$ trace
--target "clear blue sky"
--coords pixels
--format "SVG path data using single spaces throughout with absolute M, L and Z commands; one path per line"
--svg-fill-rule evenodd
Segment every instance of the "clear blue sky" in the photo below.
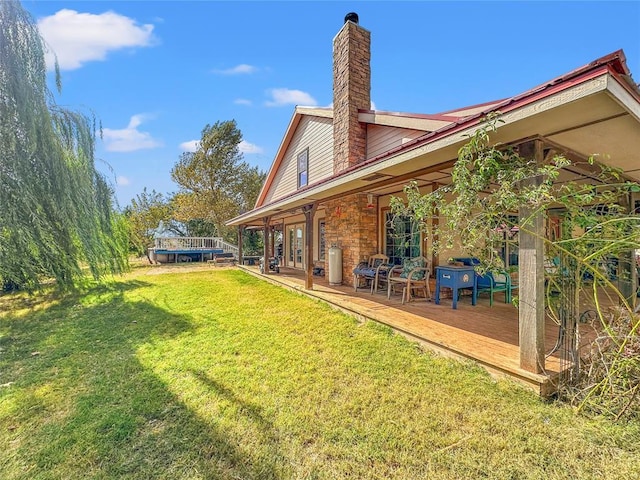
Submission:
M 402 112 L 435 113 L 515 95 L 622 47 L 636 82 L 640 81 L 640 2 L 361 2 L 65 1 L 23 0 L 23 5 L 39 23 L 44 37 L 56 52 L 62 69 L 63 91 L 56 101 L 67 107 L 95 113 L 105 129 L 98 146 L 99 168 L 111 176 L 121 208 L 145 187 L 164 193 L 178 190 L 170 178 L 170 170 L 206 124 L 235 119 L 246 143 L 242 145 L 245 161 L 268 171 L 296 104 L 326 106 L 332 103 L 332 41 L 348 11 L 358 12 L 361 25 L 372 33 L 372 100 L 376 109 Z

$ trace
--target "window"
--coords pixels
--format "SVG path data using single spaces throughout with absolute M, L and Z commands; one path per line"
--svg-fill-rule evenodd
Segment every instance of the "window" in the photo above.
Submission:
M 398 265 L 402 264 L 403 260 L 421 255 L 420 240 L 420 231 L 417 223 L 408 217 L 397 216 L 388 211 L 386 214 L 385 228 L 386 254 L 389 258 L 391 263 Z
M 324 219 L 319 221 L 318 229 L 319 235 L 319 243 L 318 260 L 325 260 L 326 240 L 326 233 L 325 235 L 326 227 L 326 223 Z
M 288 258 L 289 262 L 293 263 L 294 259 L 294 240 L 295 236 L 294 233 L 294 229 L 293 227 L 289 227 L 289 232 L 288 237 L 289 241 L 288 250 Z
M 518 220 L 519 220 L 517 215 L 507 215 L 504 223 L 496 227 L 497 232 L 501 235 L 501 239 L 497 241 L 494 247 L 504 263 L 505 267 L 516 266 L 519 262 L 519 249 L 518 234 L 519 230 L 517 226 Z M 558 230 L 557 234 L 559 235 L 560 228 L 558 226 Z
M 308 185 L 308 148 L 307 148 L 297 156 L 297 180 L 298 188 Z

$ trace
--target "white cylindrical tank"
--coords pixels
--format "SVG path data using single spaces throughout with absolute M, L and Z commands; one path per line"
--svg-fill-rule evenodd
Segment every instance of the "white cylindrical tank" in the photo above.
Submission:
M 329 250 L 329 285 L 338 285 L 342 284 L 342 250 L 336 246 L 332 246 Z

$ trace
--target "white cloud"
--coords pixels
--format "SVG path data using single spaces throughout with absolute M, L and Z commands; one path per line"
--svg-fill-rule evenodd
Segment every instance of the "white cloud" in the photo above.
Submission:
M 236 66 L 228 69 L 220 70 L 213 70 L 214 73 L 225 75 L 232 75 L 251 74 L 257 72 L 258 68 L 254 66 L 246 64 L 240 64 Z
M 155 148 L 162 146 L 162 142 L 153 138 L 150 133 L 139 131 L 138 128 L 144 120 L 151 118 L 147 115 L 142 114 L 138 114 L 132 116 L 127 127 L 123 129 L 114 129 L 104 128 L 102 133 L 106 146 L 106 151 L 119 152 L 129 152 L 138 150 Z
M 247 154 L 258 154 L 263 153 L 263 149 L 262 148 L 258 146 L 242 140 L 240 144 L 239 143 L 239 148 L 240 152 Z
M 53 66 L 53 51 L 57 56 L 61 70 L 71 70 L 79 68 L 86 62 L 100 60 L 104 60 L 109 52 L 125 48 L 151 46 L 155 40 L 152 34 L 154 28 L 152 24 L 137 25 L 134 19 L 109 11 L 98 15 L 86 13 L 80 13 L 74 10 L 63 9 L 52 15 L 38 20 L 38 27 L 41 34 L 52 51 L 47 54 L 47 64 L 50 70 Z
M 116 184 L 119 186 L 128 186 L 131 184 L 130 179 L 124 176 L 118 176 L 116 179 Z
M 246 99 L 239 98 L 239 99 L 234 100 L 234 104 L 240 105 L 251 106 L 252 104 L 252 102 L 250 100 Z
M 299 90 L 293 90 L 285 88 L 280 88 L 276 89 L 272 89 L 267 92 L 272 98 L 264 103 L 268 106 L 282 106 L 291 104 L 295 105 L 316 106 L 318 102 L 309 94 Z
M 183 152 L 195 152 L 197 149 L 199 144 L 199 140 L 192 140 L 190 141 L 184 142 L 180 144 L 180 147 Z

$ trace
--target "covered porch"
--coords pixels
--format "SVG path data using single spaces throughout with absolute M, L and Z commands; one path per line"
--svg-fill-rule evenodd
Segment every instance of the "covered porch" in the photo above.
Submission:
M 305 288 L 306 275 L 304 271 L 283 267 L 278 274 L 261 274 L 257 267 L 238 266 L 244 270 L 265 280 L 324 302 L 363 321 L 370 320 L 383 324 L 419 343 L 429 350 L 454 358 L 473 361 L 495 376 L 509 378 L 526 386 L 542 396 L 548 396 L 555 391 L 557 380 L 563 368 L 570 368 L 562 359 L 562 349 L 546 357 L 544 372 L 533 373 L 520 367 L 518 311 L 513 305 L 504 303 L 500 294 L 495 298 L 493 306 L 489 306 L 489 296 L 480 296 L 476 306 L 472 306 L 470 297 L 461 297 L 456 310 L 451 308 L 451 299 L 443 299 L 439 306 L 420 297 L 403 305 L 399 295 L 392 295 L 388 301 L 386 292 L 373 294 L 364 289 L 355 290 L 349 285 L 329 285 L 327 277 L 315 276 L 312 289 Z M 548 316 L 545 320 L 544 352 L 551 353 L 558 340 L 559 326 Z M 587 345 L 596 333 L 592 325 L 580 324 L 581 345 Z
M 283 232 L 285 265 L 297 268 L 297 273 L 273 275 L 273 282 L 294 282 L 289 287 L 308 291 L 309 296 L 326 296 L 333 305 L 388 325 L 448 353 L 467 358 L 496 371 L 534 384 L 543 395 L 575 354 L 546 357 L 558 338 L 558 327 L 546 316 L 545 293 L 545 238 L 558 238 L 553 212 L 532 214 L 529 227 L 518 232 L 517 259 L 505 238 L 505 264 L 518 265 L 520 309 L 496 304 L 490 310 L 484 299 L 474 308 L 462 302 L 457 310 L 423 303 L 401 306 L 399 301 L 388 303 L 385 298 L 356 293 L 348 286 L 330 286 L 312 272 L 322 266 L 329 275 L 337 273 L 332 284 L 347 282 L 355 266 L 375 254 L 386 254 L 394 265 L 419 255 L 429 259 L 432 276 L 436 267 L 447 264 L 447 259 L 462 256 L 457 244 L 447 250 L 435 249 L 437 239 L 414 229 L 409 218 L 399 230 L 406 235 L 397 242 L 387 226 L 394 220 L 390 209 L 391 197 L 403 197 L 405 184 L 412 182 L 422 194 L 452 183 L 452 172 L 461 147 L 481 128 L 488 114 L 500 112 L 500 128 L 492 135 L 492 142 L 517 149 L 521 158 L 540 166 L 550 164 L 558 154 L 572 161 L 555 180 L 555 184 L 599 185 L 601 168 L 616 168 L 623 180 L 637 184 L 640 180 L 638 165 L 640 106 L 638 86 L 632 82 L 622 52 L 616 52 L 509 99 L 444 113 L 448 123 L 441 125 L 442 116 L 415 116 L 356 109 L 352 120 L 362 131 L 345 161 L 344 140 L 334 136 L 342 131 L 340 112 L 297 108 L 254 209 L 227 222 L 237 227 L 241 246 L 243 228 L 263 228 L 265 258 L 277 256 L 273 231 Z M 638 278 L 629 252 L 623 261 L 630 288 L 622 291 L 632 304 L 636 302 L 633 287 Z M 634 192 L 619 200 L 629 214 L 640 212 L 640 192 Z M 330 260 L 332 247 L 339 249 L 341 262 L 332 267 Z M 532 213 L 523 208 L 510 212 L 518 221 Z M 432 228 L 447 220 L 436 214 L 428 219 Z M 322 137 L 316 134 L 324 125 L 330 126 Z M 333 169 L 320 170 L 333 159 Z M 404 135 L 401 140 L 391 135 L 400 132 Z M 315 177 L 309 175 L 315 171 L 324 173 Z M 308 166 L 315 159 L 316 170 Z M 572 311 L 571 322 L 578 321 Z

